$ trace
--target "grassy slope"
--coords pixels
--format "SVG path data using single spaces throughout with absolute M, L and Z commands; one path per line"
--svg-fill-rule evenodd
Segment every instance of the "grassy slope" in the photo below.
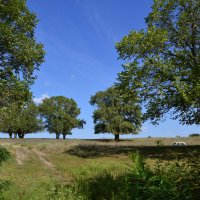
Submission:
M 130 161 L 127 156 L 127 153 L 138 150 L 144 155 L 148 162 L 153 164 L 157 158 L 164 160 L 171 161 L 175 159 L 181 159 L 188 155 L 189 157 L 189 152 L 194 151 L 200 152 L 200 146 L 189 146 L 181 148 L 173 147 L 170 145 L 175 141 L 184 141 L 189 145 L 200 145 L 200 138 L 155 138 L 157 139 L 151 138 L 147 139 L 136 139 L 128 141 L 124 141 L 117 143 L 107 140 L 98 141 L 96 140 L 67 140 L 37 139 L 12 140 L 8 139 L 4 139 L 0 140 L 0 144 L 10 151 L 12 156 L 9 162 L 5 163 L 0 172 L 1 179 L 10 180 L 13 184 L 10 191 L 6 195 L 6 199 L 30 199 L 47 199 L 47 191 L 56 183 L 70 184 L 74 179 L 76 177 L 83 173 L 86 176 L 92 176 L 98 173 L 98 171 L 105 169 L 115 174 L 123 173 L 128 168 Z M 161 139 L 161 142 L 164 146 L 160 148 L 156 147 L 156 141 Z

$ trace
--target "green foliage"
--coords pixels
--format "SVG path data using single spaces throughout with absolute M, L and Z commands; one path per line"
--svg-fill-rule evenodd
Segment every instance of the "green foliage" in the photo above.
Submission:
M 129 174 L 125 176 L 124 188 L 122 188 L 122 199 L 142 199 L 140 200 L 147 199 L 161 199 L 165 200 L 172 199 L 198 199 L 198 197 L 200 190 L 199 188 L 200 184 L 199 178 L 200 176 L 199 172 L 200 160 L 195 158 L 181 164 L 177 162 L 173 164 L 163 164 L 159 159 L 157 162 L 153 170 L 152 170 L 147 166 L 142 158 L 137 154 L 132 154 L 131 158 L 133 162 L 132 170 Z
M 32 84 L 35 78 L 34 71 L 39 69 L 40 64 L 44 61 L 44 56 L 43 45 L 36 42 L 34 35 L 34 30 L 38 21 L 35 14 L 29 11 L 26 5 L 26 0 L 0 0 L 0 106 L 7 106 L 11 102 L 23 102 L 30 97 L 29 90 L 29 85 Z
M 0 146 L 0 165 L 1 167 L 2 163 L 6 161 L 10 156 L 9 152 L 4 148 Z
M 42 117 L 44 117 L 45 121 L 45 128 L 51 133 L 56 133 L 57 140 L 59 138 L 60 134 L 62 134 L 64 139 L 67 134 L 71 134 L 71 130 L 74 128 L 83 128 L 83 126 L 86 122 L 83 120 L 77 119 L 77 118 L 80 113 L 80 108 L 78 108 L 76 103 L 73 99 L 69 99 L 63 96 L 55 96 L 57 97 L 52 97 L 48 99 L 45 99 L 41 105 L 39 105 L 39 107 Z
M 120 42 L 116 44 L 116 48 L 119 54 L 119 58 L 131 61 L 122 67 L 125 69 L 119 75 L 119 83 L 125 91 L 134 91 L 140 95 L 140 99 L 147 110 L 143 119 L 150 119 L 154 124 L 158 123 L 170 110 L 173 119 L 179 119 L 180 123 L 185 124 L 200 124 L 200 78 L 199 80 L 200 72 L 200 0 L 156 0 L 152 6 L 152 10 L 146 19 L 147 30 L 135 31 L 131 31 L 128 36 L 125 36 Z
M 38 108 L 37 107 L 34 102 L 29 102 L 19 107 L 18 105 L 14 104 L 10 104 L 10 106 L 6 108 L 5 109 L 6 112 L 1 113 L 0 116 L 0 128 L 1 132 L 10 134 L 12 136 L 13 133 L 17 133 L 20 138 L 23 138 L 25 134 L 38 132 L 43 130 L 43 124 L 42 119 L 38 118 L 39 112 Z
M 56 184 L 55 186 L 50 189 L 49 190 L 47 194 L 48 194 L 48 199 L 51 200 L 87 200 L 83 197 L 80 196 L 82 195 L 78 195 L 73 189 L 73 188 L 70 187 L 66 185 L 67 186 L 64 186 L 60 184 Z
M 4 196 L 4 192 L 8 190 L 11 184 L 11 182 L 9 181 L 1 181 L 0 179 L 0 200 L 4 200 L 5 199 Z
M 114 200 L 117 195 L 119 192 L 119 186 L 120 182 L 119 180 L 115 180 L 111 173 L 105 170 L 99 172 L 97 176 L 95 177 L 88 178 L 80 177 L 76 180 L 76 182 L 74 186 L 75 191 L 86 199 L 108 199 L 112 199 Z
M 181 164 L 177 162 L 170 164 L 168 163 L 164 164 L 159 159 L 156 163 L 154 168 L 152 169 L 147 165 L 142 157 L 137 153 L 131 153 L 130 157 L 132 164 L 128 172 L 115 176 L 111 173 L 105 170 L 99 171 L 96 176 L 79 176 L 72 185 L 63 186 L 59 184 L 52 188 L 48 193 L 50 199 L 72 199 L 95 200 L 120 200 L 124 199 L 129 200 L 151 200 L 160 199 L 167 200 L 171 199 L 176 200 L 187 200 L 191 199 L 195 200 L 199 200 L 200 184 L 200 159 L 193 158 Z
M 138 104 L 134 102 L 134 99 L 138 99 L 136 95 L 131 93 L 127 94 L 124 95 L 117 87 L 111 87 L 106 90 L 107 91 L 102 91 L 98 92 L 93 96 L 91 97 L 90 101 L 91 105 L 96 105 L 97 107 L 93 114 L 93 117 L 95 125 L 95 133 L 111 133 L 116 135 L 123 134 L 127 134 L 131 133 L 133 134 L 137 134 L 140 129 L 141 125 L 141 110 Z
M 0 180 L 0 200 L 3 200 L 4 199 L 3 194 L 4 191 L 5 193 L 6 189 L 7 191 L 10 185 L 10 181 L 4 181 Z M 0 146 L 0 168 L 2 165 L 2 163 L 6 161 L 10 156 L 9 152 L 4 148 Z

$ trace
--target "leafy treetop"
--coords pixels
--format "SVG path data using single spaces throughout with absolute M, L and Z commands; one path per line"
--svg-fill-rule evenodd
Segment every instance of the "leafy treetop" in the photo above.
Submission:
M 136 103 L 135 103 L 133 99 L 136 98 L 135 94 L 131 94 L 127 95 L 122 94 L 120 90 L 113 86 L 104 91 L 97 92 L 95 95 L 91 97 L 90 101 L 91 105 L 96 105 L 97 107 L 93 114 L 93 117 L 95 125 L 95 133 L 111 133 L 117 136 L 115 138 L 117 141 L 119 138 L 119 134 L 127 134 L 131 133 L 133 134 L 137 134 L 140 129 L 141 123 L 141 113 L 140 106 Z M 130 96 L 132 97 L 130 101 Z
M 139 31 L 132 31 L 119 42 L 115 45 L 119 54 L 119 58 L 129 60 L 129 63 L 123 66 L 124 70 L 119 75 L 119 81 L 122 87 L 131 90 L 137 91 L 140 95 L 141 101 L 146 108 L 145 119 L 149 119 L 154 123 L 158 123 L 170 110 L 173 119 L 179 119 L 180 123 L 185 124 L 200 124 L 200 65 L 200 0 L 154 0 L 151 12 L 146 19 L 147 29 Z
M 71 134 L 71 130 L 74 128 L 83 128 L 83 126 L 86 122 L 83 120 L 77 119 L 77 118 L 80 113 L 80 109 L 77 105 L 75 101 L 72 99 L 67 98 L 63 96 L 57 96 L 46 99 L 45 99 L 42 104 L 39 105 L 39 106 L 41 113 L 45 120 L 45 126 L 50 133 L 56 133 L 56 136 L 58 140 L 60 134 L 62 134 L 64 139 L 67 134 Z
M 0 0 L 0 103 L 7 103 L 7 100 L 14 101 L 18 100 L 23 101 L 30 97 L 28 90 L 30 84 L 32 84 L 35 78 L 34 71 L 39 69 L 39 67 L 44 60 L 44 55 L 43 44 L 36 42 L 34 35 L 34 30 L 38 21 L 35 14 L 29 11 L 28 7 L 26 5 L 26 0 Z

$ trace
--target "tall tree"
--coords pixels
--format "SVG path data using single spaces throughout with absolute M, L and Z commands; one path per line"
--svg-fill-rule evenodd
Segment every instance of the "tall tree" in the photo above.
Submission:
M 43 122 L 41 118 L 39 118 L 39 111 L 37 106 L 33 102 L 29 102 L 25 104 L 27 105 L 21 106 L 19 109 L 19 106 L 13 103 L 7 109 L 6 107 L 6 112 L 1 113 L 0 118 L 0 131 L 4 133 L 8 133 L 10 137 L 11 138 L 12 138 L 12 134 L 18 134 L 19 139 L 20 138 L 24 138 L 25 135 L 29 133 L 34 133 L 42 131 L 44 129 Z
M 150 119 L 153 123 L 157 123 L 164 117 L 166 113 L 170 112 L 173 119 L 178 119 L 181 124 L 200 124 L 200 38 L 200 0 L 154 0 L 151 12 L 146 19 L 147 29 L 139 31 L 131 31 L 129 35 L 124 37 L 120 42 L 116 44 L 116 48 L 119 54 L 119 57 L 125 60 L 129 60 L 129 64 L 124 65 L 124 71 L 118 76 L 122 87 L 139 92 L 142 101 L 146 108 L 145 119 Z
M 39 69 L 40 64 L 44 61 L 44 55 L 43 44 L 36 42 L 34 35 L 34 30 L 38 21 L 34 13 L 30 12 L 26 4 L 26 0 L 0 0 L 0 108 L 3 106 L 7 106 L 11 102 L 23 102 L 31 97 L 29 91 L 29 87 L 33 82 L 35 78 L 34 71 Z
M 115 135 L 115 140 L 118 141 L 119 139 L 119 135 L 122 134 L 136 134 L 139 132 L 141 125 L 141 111 L 140 107 L 137 102 L 137 96 L 133 93 L 131 93 L 124 95 L 121 92 L 117 87 L 111 87 L 107 89 L 108 90 L 98 92 L 93 96 L 92 96 L 90 100 L 90 104 L 93 105 L 97 106 L 97 109 L 94 111 L 93 116 L 94 121 L 95 125 L 94 129 L 96 134 L 99 133 L 111 133 Z M 134 101 L 133 99 L 135 99 L 135 103 Z
M 71 134 L 71 130 L 75 128 L 83 128 L 83 126 L 86 122 L 77 118 L 80 113 L 80 108 L 78 108 L 77 103 L 72 99 L 67 98 L 63 96 L 56 96 L 48 99 L 45 99 L 39 106 L 42 117 L 44 117 L 45 121 L 45 128 L 46 126 L 48 132 L 57 134 L 56 135 L 56 139 L 59 139 L 60 135 L 63 135 L 64 140 L 67 134 Z

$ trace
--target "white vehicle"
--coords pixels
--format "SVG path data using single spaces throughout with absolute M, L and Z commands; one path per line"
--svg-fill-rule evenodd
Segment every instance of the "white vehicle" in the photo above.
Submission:
M 175 142 L 174 141 L 173 146 L 186 146 L 186 143 L 184 142 Z

